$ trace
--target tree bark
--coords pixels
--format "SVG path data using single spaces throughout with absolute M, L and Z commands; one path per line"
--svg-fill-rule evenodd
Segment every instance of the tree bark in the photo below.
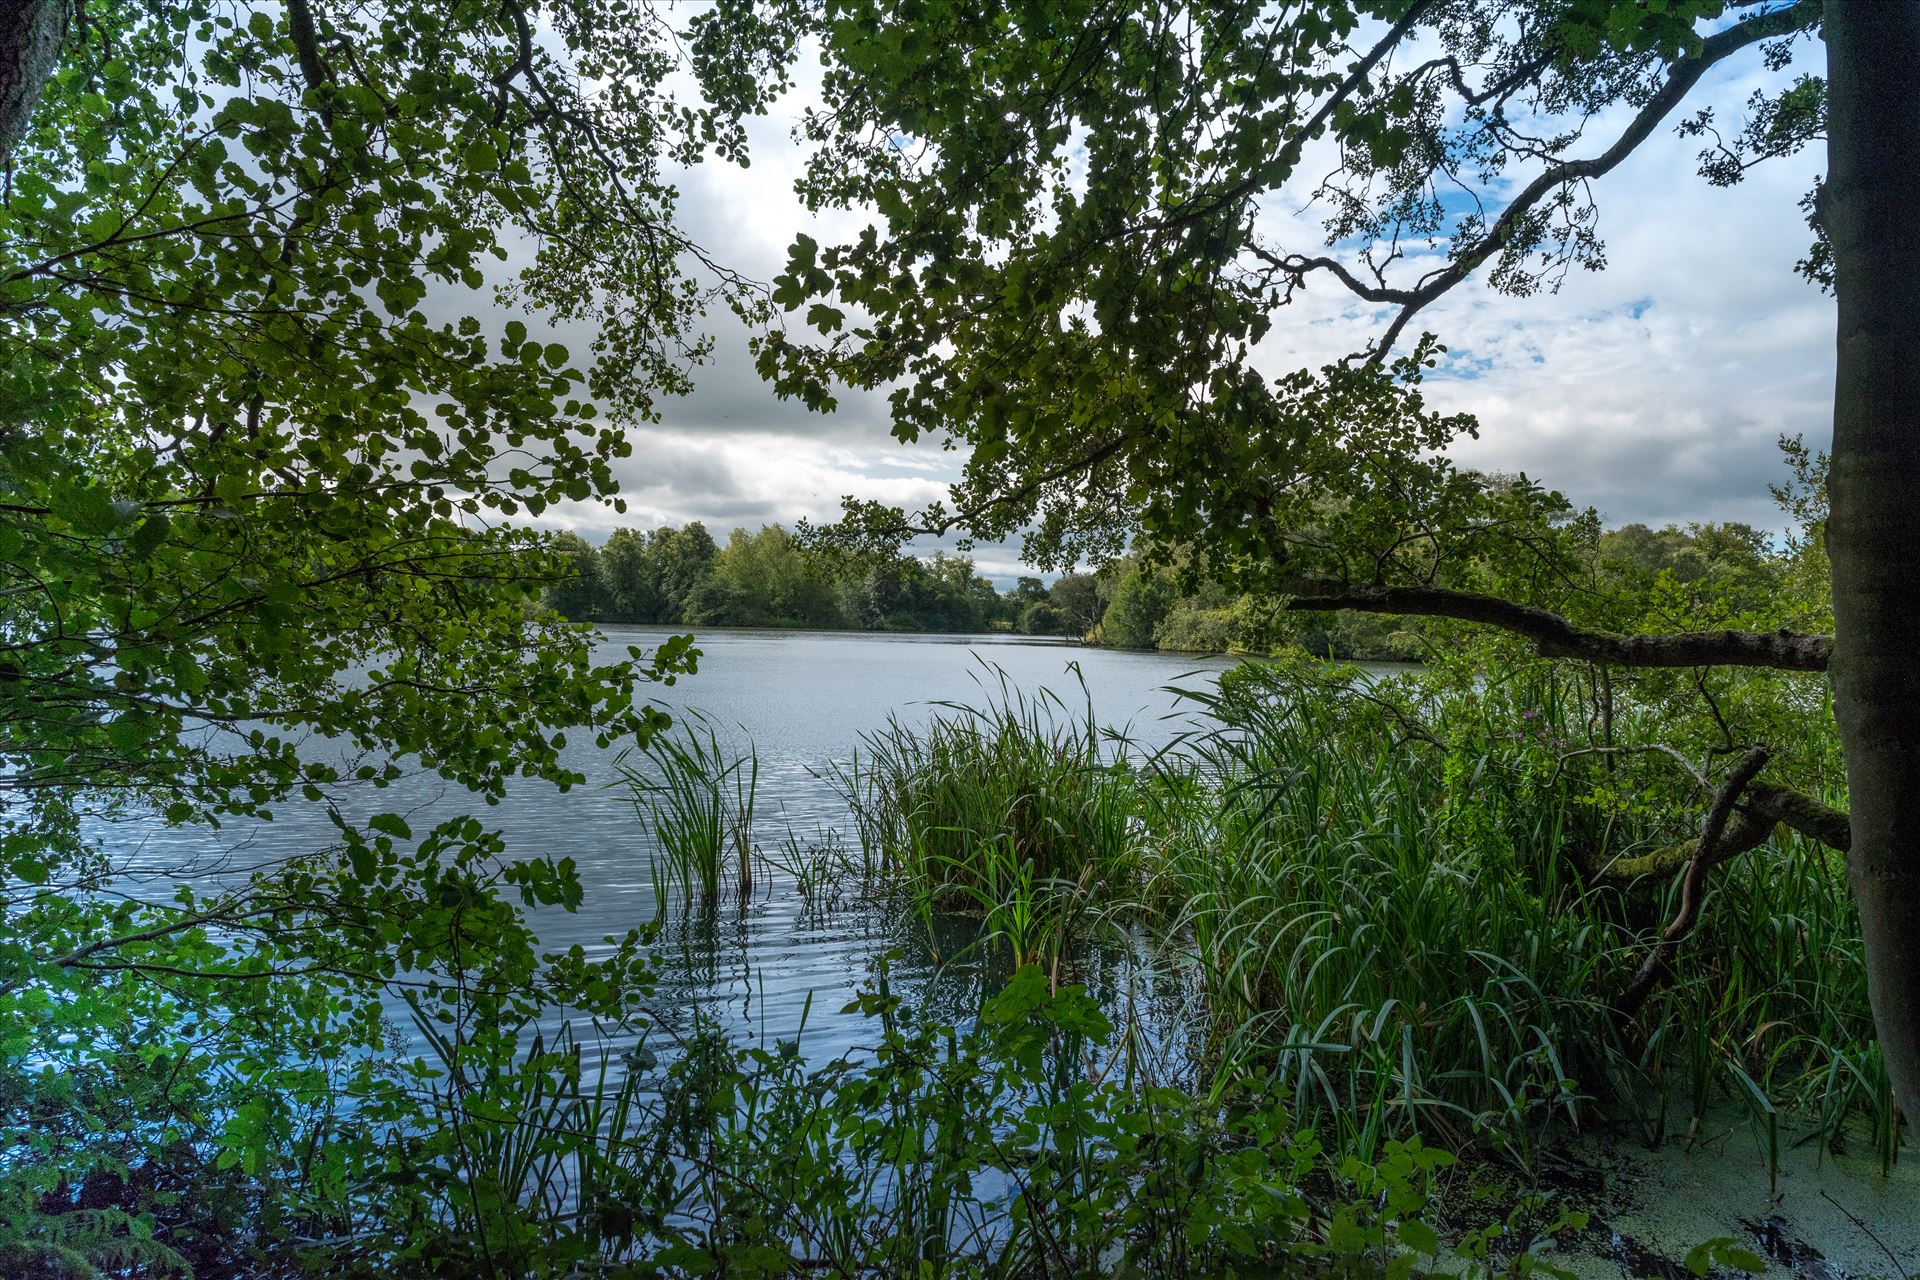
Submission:
M 1848 868 L 1863 927 L 1869 988 L 1881 1049 L 1898 1100 L 1910 1123 L 1920 1123 L 1920 667 L 1913 642 L 1920 633 L 1920 276 L 1920 2 L 1873 0 L 1831 0 L 1823 19 L 1828 53 L 1828 173 L 1818 209 L 1833 251 L 1839 319 L 1828 535 L 1836 622 L 1830 677 L 1848 774 L 1852 831 Z
M 43 87 L 55 66 L 68 28 L 71 0 L 0 0 L 0 167 L 9 162 L 14 148 L 24 135 Z

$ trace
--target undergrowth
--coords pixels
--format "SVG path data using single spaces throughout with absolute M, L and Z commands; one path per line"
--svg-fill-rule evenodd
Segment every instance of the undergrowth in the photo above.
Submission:
M 1631 1020 L 1613 1005 L 1675 908 L 1680 872 L 1624 879 L 1612 869 L 1691 833 L 1655 803 L 1654 762 L 1627 752 L 1587 754 L 1592 719 L 1567 682 L 1538 668 L 1499 682 L 1402 677 L 1384 685 L 1349 668 L 1245 666 L 1194 699 L 1196 726 L 1170 748 L 1149 756 L 1102 738 L 1089 712 L 1068 715 L 1059 699 L 1002 688 L 983 708 L 949 706 L 922 729 L 891 723 L 840 777 L 854 816 L 860 871 L 875 891 L 900 895 L 925 917 L 960 910 L 981 917 L 981 946 L 1070 975 L 1074 946 L 1107 929 L 1157 938 L 1164 963 L 1197 974 L 1208 1011 L 1215 1071 L 1265 1071 L 1293 1107 L 1345 1149 L 1375 1152 L 1386 1138 L 1424 1136 L 1456 1148 L 1474 1144 L 1526 1162 L 1603 1111 L 1655 1140 L 1722 1100 L 1748 1108 L 1777 1153 L 1782 1112 L 1812 1123 L 1829 1144 L 1863 1140 L 1889 1165 L 1901 1147 L 1891 1090 L 1871 1029 L 1859 935 L 1839 856 L 1785 831 L 1720 872 L 1671 978 Z M 1607 728 L 1626 742 L 1649 728 L 1625 707 Z
M 819 1065 L 801 1050 L 805 1034 L 769 1045 L 741 1041 L 708 1023 L 678 1037 L 669 1055 L 569 1036 L 538 1044 L 515 1078 L 539 1082 L 514 1111 L 453 1095 L 445 1107 L 464 1142 L 416 1141 L 404 1158 L 437 1188 L 438 1231 L 408 1230 L 439 1274 L 556 1274 L 895 1277 L 1296 1276 L 1571 1276 L 1555 1264 L 1555 1238 L 1585 1226 L 1585 1215 L 1550 1193 L 1521 1192 L 1496 1220 L 1445 1234 L 1429 1220 L 1457 1159 L 1417 1138 L 1387 1141 L 1366 1160 L 1332 1146 L 1296 1120 L 1270 1081 L 1246 1074 L 1204 1092 L 1170 1087 L 1127 1066 L 1106 1011 L 1084 989 L 1022 966 L 958 1025 L 915 1012 L 890 990 L 884 957 L 873 982 L 841 1013 L 866 1019 L 872 1047 Z M 391 1264 L 390 1254 L 335 1255 L 342 1274 L 372 1273 Z M 444 1074 L 457 1075 L 455 1044 L 436 1043 Z

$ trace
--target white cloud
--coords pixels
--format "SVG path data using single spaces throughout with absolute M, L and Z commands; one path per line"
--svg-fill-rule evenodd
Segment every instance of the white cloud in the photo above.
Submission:
M 1609 269 L 1574 273 L 1557 294 L 1518 300 L 1497 295 L 1476 278 L 1447 296 L 1416 323 L 1439 334 L 1454 354 L 1448 371 L 1428 384 L 1435 405 L 1478 415 L 1482 438 L 1460 444 L 1456 456 L 1474 467 L 1527 473 L 1616 522 L 1733 518 L 1775 524 L 1765 485 L 1782 474 L 1771 441 L 1785 431 L 1824 445 L 1830 427 L 1833 303 L 1792 272 L 1810 237 L 1796 203 L 1824 162 L 1819 150 L 1759 168 L 1734 190 L 1713 189 L 1693 173 L 1699 144 L 1664 128 L 1596 188 Z M 941 496 L 959 457 L 928 446 L 909 449 L 890 440 L 883 396 L 846 392 L 839 412 L 823 416 L 777 398 L 754 373 L 742 325 L 725 315 L 714 319 L 717 347 L 692 396 L 662 405 L 662 424 L 635 431 L 635 455 L 618 470 L 631 515 L 590 507 L 555 509 L 549 519 L 599 536 L 615 525 L 705 521 L 718 530 L 764 521 L 831 518 L 843 493 L 913 506 Z M 805 79 L 771 116 L 753 123 L 751 168 L 710 163 L 678 175 L 683 225 L 718 258 L 762 280 L 776 274 L 797 231 L 828 241 L 854 236 L 868 219 L 853 214 L 811 215 L 792 192 L 804 160 L 789 131 L 818 89 Z M 1363 346 L 1383 317 L 1323 279 L 1280 316 L 1261 353 L 1262 366 L 1274 370 L 1335 358 Z M 1712 102 L 1728 120 L 1761 82 L 1778 81 L 1750 54 L 1699 89 L 1683 113 Z M 1286 192 L 1262 222 L 1296 248 L 1316 248 L 1321 237 L 1317 212 L 1298 213 L 1301 193 Z M 980 561 L 1006 579 L 1019 572 L 1016 551 L 982 547 Z M 1592 137 L 1613 136 L 1602 120 Z

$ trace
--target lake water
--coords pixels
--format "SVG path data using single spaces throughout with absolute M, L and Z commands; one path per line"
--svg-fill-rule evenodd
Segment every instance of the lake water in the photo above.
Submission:
M 755 749 L 760 767 L 756 832 L 763 847 L 777 850 L 789 832 L 803 844 L 828 829 L 851 830 L 844 804 L 825 775 L 893 717 L 910 726 L 944 713 L 941 702 L 981 706 L 1001 696 L 1000 681 L 1027 694 L 1050 688 L 1078 718 L 1087 710 L 1142 752 L 1160 748 L 1196 723 L 1172 687 L 1209 688 L 1233 658 L 1115 651 L 1016 637 L 708 630 L 699 633 L 700 671 L 669 688 L 651 687 L 651 700 L 675 712 L 699 711 L 732 750 Z M 669 906 L 654 953 L 661 984 L 651 1007 L 668 1023 L 689 1020 L 696 1009 L 742 1033 L 790 1038 L 811 1001 L 805 1045 L 809 1058 L 830 1057 L 857 1047 L 865 1027 L 836 1013 L 870 974 L 875 955 L 898 948 L 892 979 L 924 1000 L 963 1002 L 972 983 L 944 980 L 923 924 L 881 904 L 857 901 L 833 911 L 808 910 L 790 877 L 773 872 L 744 905 L 732 899 L 691 911 Z M 658 912 L 650 834 L 615 772 L 617 749 L 600 750 L 578 734 L 565 759 L 589 781 L 565 793 L 544 782 L 517 779 L 497 807 L 425 776 L 351 794 L 341 809 L 354 819 L 385 810 L 403 813 L 417 833 L 442 818 L 471 812 L 504 834 L 510 855 L 573 858 L 587 892 L 579 912 L 542 911 L 536 921 L 544 944 L 604 951 L 603 939 L 653 920 Z M 323 810 L 295 802 L 281 807 L 274 821 L 227 831 L 218 857 L 207 856 L 205 831 L 153 829 L 131 853 L 135 867 L 176 868 L 193 856 L 208 880 L 328 846 L 335 833 Z M 1112 1002 L 1166 998 L 1166 991 L 1147 988 L 1165 976 L 1121 953 L 1083 956 L 1084 977 Z M 612 661 L 630 646 L 652 649 L 672 631 L 608 626 L 600 660 Z M 965 923 L 951 920 L 938 952 L 947 960 L 965 947 Z

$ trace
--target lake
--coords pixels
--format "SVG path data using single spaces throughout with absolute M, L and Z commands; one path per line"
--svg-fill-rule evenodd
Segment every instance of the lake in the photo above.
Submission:
M 1077 718 L 1087 711 L 1142 752 L 1165 746 L 1195 722 L 1173 687 L 1208 688 L 1235 658 L 1106 650 L 1022 637 L 711 630 L 699 632 L 699 672 L 669 688 L 650 687 L 653 702 L 677 713 L 698 711 L 732 750 L 756 750 L 760 766 L 756 835 L 768 850 L 850 826 L 844 804 L 827 778 L 830 765 L 850 759 L 866 734 L 895 718 L 910 726 L 944 713 L 941 702 L 981 706 L 1001 696 L 1000 682 L 1027 694 L 1050 688 Z M 744 905 L 732 899 L 689 911 L 670 905 L 654 952 L 661 985 L 651 1006 L 661 1020 L 684 1023 L 696 1009 L 742 1033 L 791 1038 L 806 1012 L 808 1057 L 828 1058 L 857 1047 L 865 1027 L 836 1013 L 868 976 L 877 953 L 899 949 L 892 981 L 926 1001 L 952 1000 L 958 1017 L 973 983 L 942 981 L 923 925 L 880 903 L 854 901 L 832 911 L 808 910 L 791 877 L 773 871 Z M 417 833 L 441 819 L 469 812 L 503 833 L 510 855 L 573 858 L 586 889 L 579 912 L 542 911 L 535 919 L 546 946 L 604 952 L 603 938 L 652 921 L 658 912 L 650 834 L 615 772 L 618 749 L 600 750 L 577 734 L 564 758 L 589 781 L 564 793 L 544 781 L 516 779 L 497 807 L 428 776 L 412 776 L 384 790 L 351 791 L 341 810 L 352 819 L 387 810 L 402 813 Z M 116 843 L 132 870 L 177 868 L 190 861 L 207 882 L 333 844 L 335 831 L 321 808 L 290 801 L 269 822 L 230 826 L 214 856 L 204 829 L 147 829 L 129 849 L 122 828 Z M 1110 949 L 1084 956 L 1085 977 L 1109 1002 L 1169 998 L 1164 972 Z M 652 649 L 673 630 L 606 626 L 599 660 L 612 662 L 630 646 Z M 966 922 L 946 921 L 939 951 L 948 960 L 965 948 Z
M 941 702 L 981 706 L 998 696 L 1001 677 L 1026 694 L 1049 687 L 1078 713 L 1090 698 L 1095 718 L 1147 751 L 1169 744 L 1196 722 L 1171 687 L 1207 689 L 1234 658 L 1111 651 L 1008 636 L 949 636 L 709 630 L 699 634 L 700 670 L 653 699 L 676 712 L 700 711 L 735 749 L 752 743 L 760 759 L 758 837 L 767 848 L 848 824 L 842 802 L 823 774 L 893 716 L 914 725 L 942 713 Z M 1685 1273 L 1676 1260 L 1700 1240 L 1725 1235 L 1763 1246 L 1784 1219 L 1828 1269 L 1800 1273 L 1836 1277 L 1875 1269 L 1878 1246 L 1852 1226 L 1862 1214 L 1897 1252 L 1920 1254 L 1910 1209 L 1920 1191 L 1911 1163 L 1884 1177 L 1868 1154 L 1835 1155 L 1816 1143 L 1788 1145 L 1775 1185 L 1747 1115 L 1735 1106 L 1714 1111 L 1699 1141 L 1669 1142 L 1654 1151 L 1598 1125 L 1569 1153 L 1591 1181 L 1582 1203 L 1604 1215 L 1560 1260 L 1582 1276 Z M 655 1020 L 682 1030 L 699 1014 L 764 1044 L 792 1037 L 806 1017 L 801 1053 L 815 1063 L 859 1051 L 873 1039 L 867 1021 L 838 1011 L 871 976 L 876 956 L 890 952 L 892 987 L 951 1020 L 966 1019 L 981 988 L 964 950 L 970 928 L 964 919 L 940 922 L 940 964 L 919 919 L 882 901 L 851 899 L 837 910 L 809 910 L 791 878 L 775 871 L 747 901 L 667 910 L 653 953 L 660 984 L 647 1006 Z M 590 781 L 566 793 L 536 781 L 517 780 L 496 808 L 423 776 L 352 796 L 351 817 L 398 809 L 420 830 L 435 819 L 471 811 L 506 835 L 510 853 L 574 858 L 587 891 L 579 913 L 544 912 L 536 919 L 547 945 L 597 948 L 601 938 L 656 919 L 651 836 L 614 774 L 616 754 L 576 740 L 566 757 Z M 1155 954 L 1145 940 L 1082 949 L 1073 975 L 1162 1050 L 1160 1079 L 1182 1075 L 1182 1039 L 1198 1000 L 1192 972 Z M 114 832 L 122 860 L 158 869 L 195 855 L 206 879 L 329 845 L 334 829 L 318 808 L 293 803 L 272 822 L 228 829 L 222 855 L 207 857 L 208 832 L 127 825 Z M 660 643 L 668 630 L 607 627 L 603 659 Z

